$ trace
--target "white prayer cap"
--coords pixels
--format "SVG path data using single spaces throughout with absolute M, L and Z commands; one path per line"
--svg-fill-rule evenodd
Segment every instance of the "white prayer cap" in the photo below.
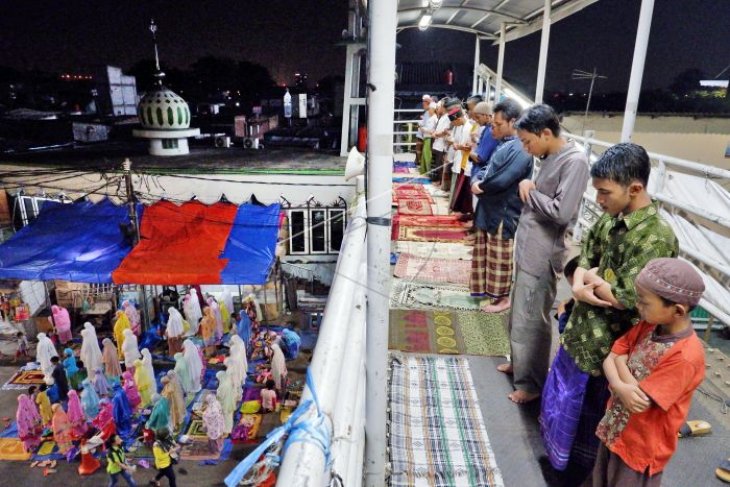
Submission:
M 432 101 L 429 105 L 429 109 L 433 109 L 434 110 L 438 108 L 438 104 L 433 102 Z
M 429 94 L 425 94 L 422 96 L 422 100 L 425 101 L 429 101 L 431 100 L 431 96 Z

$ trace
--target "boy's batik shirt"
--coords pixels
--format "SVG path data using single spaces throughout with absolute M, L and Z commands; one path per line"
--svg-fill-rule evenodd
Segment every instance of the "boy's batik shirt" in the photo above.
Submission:
M 595 376 L 602 375 L 602 362 L 608 355 L 614 341 L 638 321 L 639 315 L 635 308 L 637 298 L 634 283 L 635 279 L 644 266 L 652 259 L 664 257 L 677 257 L 679 248 L 678 241 L 671 227 L 659 214 L 656 205 L 652 204 L 624 216 L 612 217 L 605 212 L 587 234 L 583 243 L 579 266 L 586 269 L 598 268 L 598 275 L 611 285 L 613 296 L 627 309 L 603 308 L 577 302 L 563 333 L 560 338 L 562 345 L 575 361 L 580 369 Z

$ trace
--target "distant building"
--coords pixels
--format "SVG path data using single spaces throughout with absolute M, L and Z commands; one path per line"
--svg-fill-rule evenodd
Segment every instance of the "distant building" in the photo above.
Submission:
M 100 69 L 94 77 L 96 87 L 94 96 L 98 113 L 107 116 L 133 116 L 137 114 L 137 109 L 138 97 L 136 85 L 136 78 L 133 76 L 125 75 L 120 68 L 112 66 L 106 66 Z

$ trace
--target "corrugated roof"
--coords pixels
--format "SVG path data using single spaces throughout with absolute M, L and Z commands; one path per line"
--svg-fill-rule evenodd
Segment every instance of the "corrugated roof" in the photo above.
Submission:
M 398 29 L 417 28 L 424 13 L 432 15 L 430 28 L 441 28 L 474 33 L 489 39 L 498 39 L 501 24 L 506 23 L 507 32 L 506 41 L 514 40 L 540 30 L 542 26 L 542 15 L 545 4 L 545 0 L 442 0 L 398 0 Z M 581 10 L 599 0 L 553 0 L 551 17 L 553 23 Z

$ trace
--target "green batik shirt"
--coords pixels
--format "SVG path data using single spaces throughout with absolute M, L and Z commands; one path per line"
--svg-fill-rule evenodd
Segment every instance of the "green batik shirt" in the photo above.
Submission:
M 608 356 L 613 342 L 640 320 L 635 306 L 637 298 L 634 283 L 635 279 L 644 266 L 652 259 L 664 257 L 677 257 L 679 248 L 677 239 L 669 224 L 659 215 L 656 205 L 652 204 L 624 216 L 612 217 L 605 212 L 588 233 L 583 243 L 578 266 L 587 269 L 598 267 L 598 275 L 610 284 L 614 296 L 626 309 L 596 307 L 577 301 L 560 340 L 562 345 L 575 361 L 580 369 L 595 376 L 602 374 L 602 362 Z

